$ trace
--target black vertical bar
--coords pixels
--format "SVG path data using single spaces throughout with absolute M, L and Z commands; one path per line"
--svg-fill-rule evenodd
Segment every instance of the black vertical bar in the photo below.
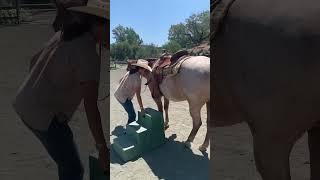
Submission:
M 17 23 L 20 24 L 20 0 L 16 0 L 16 11 L 17 19 Z

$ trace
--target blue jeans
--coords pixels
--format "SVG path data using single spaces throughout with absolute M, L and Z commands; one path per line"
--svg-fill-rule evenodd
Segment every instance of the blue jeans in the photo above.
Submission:
M 135 121 L 136 117 L 136 115 L 134 107 L 131 100 L 127 99 L 125 103 L 119 103 L 123 106 L 126 111 L 128 115 L 128 122 L 127 122 L 128 124 L 134 121 Z
M 56 118 L 54 118 L 51 123 L 47 131 L 43 132 L 44 131 L 39 131 L 32 129 L 31 130 L 38 138 L 44 146 L 51 157 L 56 163 L 58 167 L 59 180 L 82 180 L 83 178 L 84 169 L 82 165 L 78 151 L 73 138 L 73 134 L 70 128 L 67 123 L 62 123 L 58 122 Z

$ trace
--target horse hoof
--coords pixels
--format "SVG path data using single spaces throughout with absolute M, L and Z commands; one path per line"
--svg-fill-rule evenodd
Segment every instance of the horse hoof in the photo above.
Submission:
M 202 152 L 206 152 L 207 148 L 206 146 L 202 145 L 201 146 L 200 145 L 198 149 Z
M 184 143 L 185 147 L 186 148 L 191 148 L 191 142 L 187 141 Z

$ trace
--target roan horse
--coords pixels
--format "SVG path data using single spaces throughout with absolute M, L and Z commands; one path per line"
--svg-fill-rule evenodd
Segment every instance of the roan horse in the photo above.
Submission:
M 188 101 L 189 107 L 189 111 L 193 121 L 193 127 L 186 141 L 186 146 L 190 147 L 199 129 L 202 124 L 201 117 L 201 111 L 202 107 L 206 104 L 207 108 L 207 126 L 210 119 L 210 58 L 203 56 L 189 56 L 184 59 L 181 65 L 178 73 L 174 75 L 163 76 L 161 82 L 157 81 L 155 67 L 154 65 L 158 63 L 161 60 L 154 61 L 149 64 L 153 67 L 153 71 L 151 76 L 147 83 L 152 95 L 156 102 L 162 95 L 168 100 L 177 102 L 180 101 Z M 199 148 L 200 151 L 206 151 L 209 144 L 209 136 L 207 131 L 205 139 L 203 143 Z
M 257 169 L 264 180 L 291 180 L 289 159 L 290 153 L 296 141 L 307 131 L 308 136 L 311 170 L 311 180 L 320 180 L 320 129 L 318 125 L 320 120 L 320 86 L 319 82 L 320 72 L 320 18 L 320 0 L 307 0 L 303 1 L 297 0 L 235 0 L 219 28 L 215 30 L 218 26 L 211 27 L 215 31 L 220 30 L 211 37 L 211 48 L 213 48 L 214 65 L 213 70 L 213 93 L 214 103 L 212 123 L 212 127 L 229 125 L 241 122 L 248 122 L 253 138 L 254 155 Z M 218 6 L 212 6 L 211 21 L 217 20 L 221 9 L 218 2 Z M 212 25 L 219 23 L 215 21 Z M 210 1 L 214 3 L 219 1 Z

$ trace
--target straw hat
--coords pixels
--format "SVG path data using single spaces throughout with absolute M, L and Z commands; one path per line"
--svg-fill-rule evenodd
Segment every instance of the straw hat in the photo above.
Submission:
M 148 61 L 142 59 L 138 59 L 140 60 L 137 60 L 137 62 L 132 64 L 134 66 L 138 66 L 143 68 L 151 72 L 152 72 L 152 68 L 148 65 Z
M 109 0 L 88 0 L 87 5 L 81 6 L 77 6 L 69 8 L 67 9 L 69 10 L 84 13 L 97 16 L 106 19 L 110 20 L 110 11 Z

